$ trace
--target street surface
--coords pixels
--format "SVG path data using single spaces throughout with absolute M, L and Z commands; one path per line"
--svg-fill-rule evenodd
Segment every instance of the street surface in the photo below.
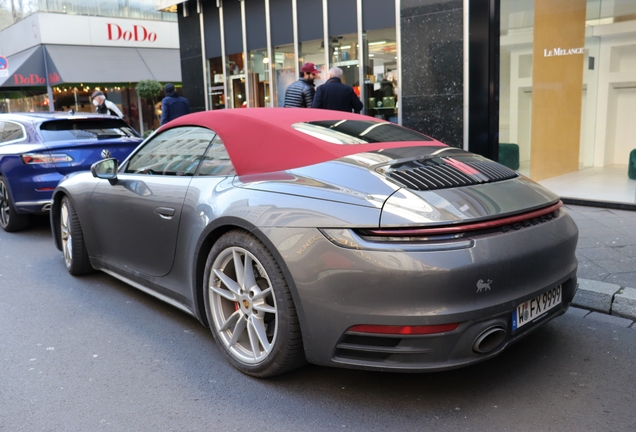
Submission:
M 242 375 L 224 360 L 209 331 L 190 316 L 103 273 L 76 278 L 67 274 L 61 253 L 53 245 L 47 219 L 43 218 L 31 230 L 11 235 L 0 230 L 0 432 L 8 431 L 363 431 L 636 431 L 636 329 L 590 320 L 574 310 L 546 325 L 493 360 L 469 368 L 433 374 L 401 374 L 368 372 L 309 366 L 273 379 L 261 380 Z

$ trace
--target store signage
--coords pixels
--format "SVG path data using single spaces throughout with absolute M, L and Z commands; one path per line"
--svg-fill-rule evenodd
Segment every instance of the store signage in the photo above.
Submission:
M 34 73 L 30 74 L 26 76 L 21 74 L 17 73 L 13 75 L 15 85 L 47 85 L 46 78 Z M 49 84 L 54 84 L 60 82 L 61 78 L 57 72 L 52 73 L 48 74 L 49 80 Z
M 154 32 L 149 32 L 144 26 L 138 25 L 134 25 L 128 29 L 124 28 L 118 24 L 110 23 L 106 24 L 108 36 L 108 40 L 115 41 L 121 40 L 125 41 L 146 42 L 144 41 L 153 42 L 157 41 L 157 34 Z
M 30 74 L 26 76 L 17 73 L 13 75 L 15 85 L 46 85 L 46 78 L 42 77 L 37 74 Z
M 569 49 L 559 48 L 554 48 L 550 50 L 546 49 L 544 49 L 544 57 L 561 56 L 584 54 L 584 48 L 582 47 L 580 48 L 573 48 Z

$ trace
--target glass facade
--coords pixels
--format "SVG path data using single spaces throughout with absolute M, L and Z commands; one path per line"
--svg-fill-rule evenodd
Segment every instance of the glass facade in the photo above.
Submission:
M 397 42 L 395 15 L 388 18 L 380 17 L 365 23 L 363 16 L 371 14 L 378 7 L 375 2 L 348 0 L 339 1 L 321 0 L 310 2 L 295 0 L 255 0 L 245 3 L 246 14 L 241 14 L 238 2 L 225 0 L 219 3 L 222 13 L 210 5 L 205 11 L 209 24 L 206 28 L 206 50 L 210 67 L 210 94 L 221 92 L 220 75 L 216 53 L 224 51 L 228 81 L 225 94 L 217 98 L 227 98 L 228 104 L 215 103 L 211 98 L 209 108 L 270 107 L 283 106 L 285 93 L 288 86 L 299 79 L 301 64 L 312 62 L 321 72 L 314 83 L 317 87 L 326 81 L 329 68 L 338 67 L 343 70 L 342 82 L 352 87 L 363 101 L 365 114 L 397 122 L 398 104 Z M 247 53 L 243 52 L 242 29 L 247 36 Z M 224 38 L 215 38 L 218 27 L 224 29 Z M 248 55 L 247 69 L 243 69 L 243 56 Z M 385 5 L 389 3 L 395 10 L 395 0 L 387 0 Z M 245 94 L 245 85 L 249 86 L 249 99 Z M 271 40 L 271 47 L 267 50 L 267 40 Z M 354 32 L 340 32 L 352 28 Z M 362 50 L 360 40 L 364 41 Z M 270 18 L 266 21 L 263 14 Z
M 176 14 L 156 10 L 154 0 L 0 0 L 0 30 L 9 26 L 35 12 L 44 12 L 91 16 L 97 16 L 151 20 L 177 21 Z
M 628 179 L 628 165 L 636 162 L 636 123 L 634 119 L 636 106 L 636 1 L 582 0 L 570 3 L 571 10 L 563 10 L 559 3 L 546 0 L 501 0 L 499 148 L 500 161 L 530 177 L 565 197 L 589 200 L 636 203 L 636 179 Z

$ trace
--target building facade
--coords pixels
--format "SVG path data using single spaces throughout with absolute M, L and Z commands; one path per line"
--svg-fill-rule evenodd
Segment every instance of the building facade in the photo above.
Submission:
M 298 78 L 300 64 L 310 61 L 323 70 L 322 81 L 332 65 L 344 69 L 344 82 L 358 91 L 364 104 L 364 114 L 380 117 L 426 133 L 450 145 L 461 147 L 507 164 L 571 200 L 609 201 L 620 204 L 636 204 L 636 180 L 628 177 L 630 163 L 636 164 L 635 122 L 636 104 L 636 0 L 192 0 L 178 3 L 184 92 L 199 109 L 281 106 L 286 86 Z M 164 7 L 178 2 L 161 0 Z
M 0 0 L 0 112 L 39 111 L 67 111 L 84 112 L 95 111 L 89 96 L 96 90 L 100 90 L 120 108 L 128 122 L 139 131 L 158 128 L 156 101 L 141 100 L 134 89 L 138 81 L 148 79 L 179 84 L 181 80 L 177 18 L 175 13 L 156 11 L 154 1 L 66 1 L 46 2 L 31 0 Z

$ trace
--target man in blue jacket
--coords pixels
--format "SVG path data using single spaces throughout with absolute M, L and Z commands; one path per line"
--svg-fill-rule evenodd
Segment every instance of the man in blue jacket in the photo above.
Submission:
M 318 108 L 336 110 L 340 111 L 360 113 L 363 107 L 363 104 L 355 93 L 352 87 L 346 85 L 341 82 L 341 77 L 343 73 L 339 67 L 334 67 L 330 69 L 328 74 L 329 78 L 325 83 L 317 88 L 313 103 L 311 108 Z
M 162 101 L 161 125 L 162 125 L 183 115 L 190 113 L 190 108 L 188 100 L 177 93 L 173 84 L 167 83 L 164 88 L 165 96 Z
M 314 85 L 314 81 L 319 75 L 319 71 L 313 63 L 308 62 L 302 65 L 301 70 L 301 76 L 299 80 L 289 85 L 286 91 L 284 101 L 284 107 L 290 107 L 307 108 L 311 107 L 315 93 Z

